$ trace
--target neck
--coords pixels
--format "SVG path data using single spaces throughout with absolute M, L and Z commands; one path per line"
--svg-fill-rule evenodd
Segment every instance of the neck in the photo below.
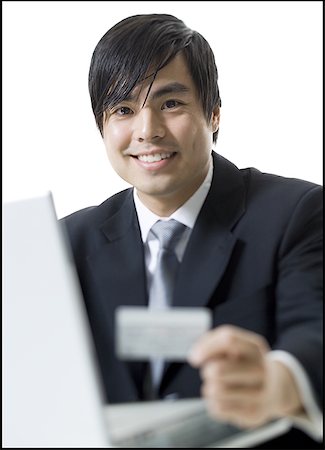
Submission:
M 196 183 L 192 183 L 187 189 L 161 194 L 150 195 L 142 191 L 137 190 L 137 194 L 142 203 L 152 212 L 160 217 L 169 217 L 177 210 L 186 203 L 199 188 L 205 179 L 208 172 L 208 167 L 207 170 L 199 176 L 197 178 Z
M 160 198 L 154 197 L 156 198 L 149 197 L 138 192 L 138 195 L 142 203 L 151 211 L 155 214 L 160 217 L 169 217 L 187 201 L 182 199 L 177 201 L 175 198 L 171 199 L 167 202 L 165 198 Z

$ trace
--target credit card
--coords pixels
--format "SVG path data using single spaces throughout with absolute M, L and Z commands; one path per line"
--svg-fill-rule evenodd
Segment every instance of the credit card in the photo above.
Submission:
M 144 307 L 133 307 L 121 306 L 117 308 L 115 317 L 116 343 L 116 354 L 120 359 L 129 360 L 145 360 L 157 357 L 172 361 L 182 361 L 186 360 L 188 352 L 197 339 L 212 327 L 212 319 L 211 312 L 208 308 L 194 307 L 178 307 L 159 310 L 154 310 Z

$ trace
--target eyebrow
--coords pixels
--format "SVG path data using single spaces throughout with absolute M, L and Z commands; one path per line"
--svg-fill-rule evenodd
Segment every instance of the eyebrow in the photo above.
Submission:
M 153 92 L 151 96 L 152 100 L 156 100 L 167 94 L 189 92 L 190 88 L 178 82 L 174 82 L 166 85 L 154 92 Z
M 169 94 L 182 93 L 186 93 L 190 91 L 190 88 L 183 84 L 178 82 L 172 82 L 168 84 L 164 86 L 163 86 L 155 91 L 150 95 L 149 96 L 152 100 L 156 100 L 164 96 Z M 132 93 L 124 100 L 130 101 L 135 100 L 137 96 Z

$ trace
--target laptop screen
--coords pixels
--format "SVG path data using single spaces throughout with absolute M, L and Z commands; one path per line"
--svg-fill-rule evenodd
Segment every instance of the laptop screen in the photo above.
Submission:
M 39 197 L 3 204 L 3 272 L 4 276 L 3 327 L 3 445 L 10 447 L 104 446 L 109 444 L 104 421 L 101 385 L 90 331 L 73 264 L 59 223 L 56 217 L 51 192 Z

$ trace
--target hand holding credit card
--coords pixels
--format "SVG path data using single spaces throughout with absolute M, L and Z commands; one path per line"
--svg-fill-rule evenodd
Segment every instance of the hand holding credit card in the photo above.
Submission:
M 137 360 L 144 360 L 157 357 L 167 360 L 180 361 L 186 360 L 188 352 L 197 339 L 212 327 L 212 321 L 211 312 L 208 308 L 190 307 L 171 308 L 160 310 L 151 310 L 145 307 L 132 307 L 122 306 L 116 309 L 115 321 L 116 339 L 116 351 L 117 355 L 120 359 Z

